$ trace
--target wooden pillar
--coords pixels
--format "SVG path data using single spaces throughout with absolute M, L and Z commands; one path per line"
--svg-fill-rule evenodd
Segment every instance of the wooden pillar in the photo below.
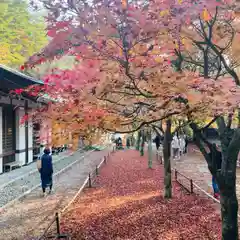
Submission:
M 25 123 L 25 153 L 26 151 L 25 158 L 26 156 L 25 161 L 25 162 L 27 165 L 29 161 L 28 150 L 29 141 L 28 128 L 28 118 Z M 25 115 L 28 116 L 28 102 L 29 101 L 25 100 L 24 109 L 25 111 Z

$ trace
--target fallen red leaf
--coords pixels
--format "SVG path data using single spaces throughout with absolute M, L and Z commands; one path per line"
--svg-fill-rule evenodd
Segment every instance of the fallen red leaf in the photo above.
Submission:
M 214 208 L 211 201 L 194 195 L 187 195 L 179 186 L 173 183 L 173 198 L 168 200 L 163 198 L 163 166 L 155 164 L 153 170 L 147 168 L 147 161 L 146 157 L 140 157 L 138 152 L 130 150 L 115 153 L 104 167 L 100 171 L 100 175 L 97 180 L 97 187 L 85 190 L 83 195 L 81 195 L 71 207 L 72 209 L 63 216 L 62 221 L 62 231 L 70 234 L 72 239 L 79 240 L 83 239 L 94 240 L 112 240 L 116 239 L 147 240 L 155 239 L 166 240 L 170 239 L 175 240 L 184 239 L 188 240 L 199 239 L 221 239 L 221 224 L 219 215 Z

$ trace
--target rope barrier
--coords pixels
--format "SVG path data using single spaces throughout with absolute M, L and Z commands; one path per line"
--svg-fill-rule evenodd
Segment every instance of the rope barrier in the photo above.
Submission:
M 66 206 L 61 210 L 60 215 L 61 217 L 66 210 L 67 209 L 69 208 L 79 195 L 85 187 L 89 181 L 89 179 L 91 175 L 91 172 L 88 177 L 85 180 L 83 184 L 78 191 Z M 103 159 L 100 163 L 100 164 L 97 165 L 96 169 L 100 169 L 100 168 L 103 164 L 104 163 L 106 162 L 105 157 L 105 155 Z M 94 172 L 93 170 L 92 174 Z M 92 181 L 91 182 L 92 184 Z
M 60 213 L 61 215 L 65 212 L 67 208 L 69 208 L 70 205 L 75 201 L 79 194 L 80 194 L 87 184 L 89 179 L 89 177 L 87 177 L 84 182 L 83 184 L 75 195 L 66 206 L 62 209 Z
M 193 183 L 193 186 L 200 190 L 202 192 L 210 198 L 217 203 L 221 204 L 220 203 L 220 201 L 212 196 L 212 195 L 207 192 L 195 183 Z
M 53 219 L 50 222 L 47 227 L 46 229 L 45 227 L 44 233 L 37 239 L 40 240 L 44 239 L 44 238 L 48 231 L 54 223 L 55 222 L 56 222 L 57 230 L 57 235 L 59 235 L 63 238 L 67 238 L 69 236 L 65 235 L 61 235 L 60 232 L 60 220 L 59 220 L 63 214 L 67 212 L 66 210 L 72 205 L 79 195 L 81 193 L 88 183 L 91 183 L 89 187 L 93 186 L 92 185 L 92 175 L 93 177 L 95 172 L 95 177 L 98 175 L 95 169 L 94 171 L 90 172 L 88 178 L 87 176 L 84 182 L 78 191 L 68 203 L 59 213 L 57 212 Z M 108 153 L 107 156 L 104 156 L 102 160 L 96 167 L 96 169 L 100 169 L 104 162 L 106 165 L 106 162 L 107 157 L 108 157 L 110 157 L 110 153 Z M 57 236 L 56 239 L 58 239 Z

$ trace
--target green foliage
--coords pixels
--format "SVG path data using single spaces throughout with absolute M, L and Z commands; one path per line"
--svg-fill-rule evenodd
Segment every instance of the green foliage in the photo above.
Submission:
M 51 62 L 46 62 L 39 65 L 35 68 L 31 69 L 27 69 L 26 73 L 29 75 L 33 76 L 33 77 L 41 79 L 43 76 L 51 72 L 51 70 L 55 68 L 59 69 L 63 69 L 63 70 L 67 69 L 71 69 L 76 64 L 75 57 L 71 56 L 64 56 L 60 59 L 57 59 Z
M 191 128 L 187 125 L 187 126 L 184 127 L 184 132 L 189 139 L 192 139 L 193 137 L 193 132 Z
M 30 13 L 28 9 L 28 5 L 25 1 L 13 0 L 6 0 L 0 2 L 0 64 L 7 65 L 11 67 L 16 67 L 24 63 L 27 58 L 37 52 L 46 45 L 47 39 L 44 22 L 40 17 L 35 17 Z

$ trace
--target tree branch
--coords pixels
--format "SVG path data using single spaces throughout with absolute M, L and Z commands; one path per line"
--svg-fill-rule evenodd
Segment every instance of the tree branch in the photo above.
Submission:
M 132 133 L 137 131 L 143 127 L 143 126 L 147 125 L 160 121 L 164 119 L 166 119 L 174 115 L 176 115 L 180 113 L 179 111 L 175 111 L 173 112 L 168 114 L 158 119 L 154 119 L 150 121 L 144 121 L 137 127 L 135 129 L 123 131 L 119 130 L 113 129 L 104 128 L 104 130 L 111 132 L 120 133 Z M 132 124 L 134 123 L 133 121 Z
M 217 120 L 219 116 L 216 116 L 216 117 L 212 119 L 209 123 L 202 128 L 199 129 L 199 131 L 203 131 L 209 127 Z

